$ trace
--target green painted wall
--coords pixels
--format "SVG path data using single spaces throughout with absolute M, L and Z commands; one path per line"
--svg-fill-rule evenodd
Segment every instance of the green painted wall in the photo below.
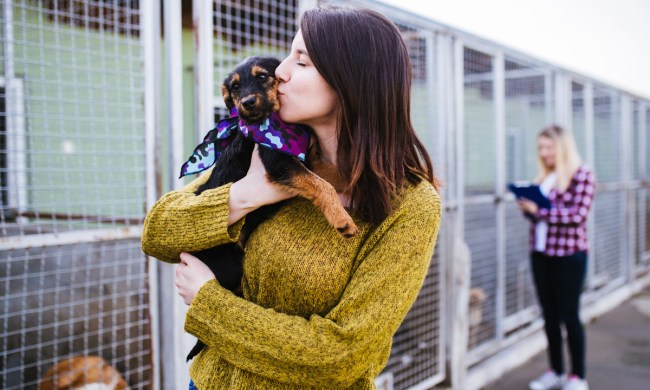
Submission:
M 142 53 L 138 37 L 75 27 L 63 24 L 54 24 L 43 14 L 30 9 L 14 7 L 14 53 L 15 75 L 24 81 L 26 118 L 26 136 L 28 145 L 27 172 L 29 204 L 34 211 L 90 215 L 131 216 L 143 216 L 145 191 L 144 181 L 143 84 Z

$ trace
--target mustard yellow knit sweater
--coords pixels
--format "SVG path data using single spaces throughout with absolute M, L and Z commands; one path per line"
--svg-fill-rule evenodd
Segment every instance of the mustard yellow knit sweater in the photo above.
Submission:
M 292 199 L 272 217 L 257 228 L 248 241 L 244 260 L 243 299 L 236 296 L 213 280 L 202 287 L 190 307 L 186 317 L 185 330 L 201 339 L 208 346 L 191 362 L 190 375 L 199 390 L 220 389 L 375 389 L 374 379 L 386 364 L 390 352 L 392 337 L 415 300 L 426 275 L 437 237 L 441 216 L 440 198 L 431 184 L 424 182 L 405 188 L 395 200 L 396 211 L 376 227 L 355 218 L 361 233 L 352 239 L 342 238 L 309 201 L 299 198 Z M 243 221 L 227 227 L 229 184 L 196 196 L 192 193 L 209 175 L 203 175 L 181 190 L 166 194 L 151 209 L 145 221 L 142 242 L 144 252 L 166 262 L 178 262 L 179 252 L 200 250 L 237 240 Z

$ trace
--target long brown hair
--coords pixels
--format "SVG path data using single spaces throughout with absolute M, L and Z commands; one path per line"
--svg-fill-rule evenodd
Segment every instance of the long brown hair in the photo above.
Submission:
M 317 70 L 338 95 L 339 101 L 337 165 L 340 177 L 348 184 L 345 192 L 349 195 L 352 211 L 371 223 L 379 223 L 393 211 L 392 199 L 406 182 L 417 183 L 424 179 L 438 187 L 429 155 L 413 129 L 410 116 L 410 106 L 412 71 L 406 46 L 397 27 L 388 19 L 377 12 L 368 9 L 334 6 L 323 6 L 307 10 L 303 15 L 300 26 L 307 50 Z

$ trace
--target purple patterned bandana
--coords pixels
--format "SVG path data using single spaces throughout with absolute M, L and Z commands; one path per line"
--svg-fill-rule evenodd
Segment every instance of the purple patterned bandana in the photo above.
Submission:
M 195 174 L 208 169 L 213 165 L 225 149 L 231 142 L 236 134 L 235 130 L 239 131 L 247 138 L 262 146 L 296 157 L 304 162 L 310 142 L 310 134 L 307 126 L 284 123 L 275 111 L 262 124 L 248 124 L 239 118 L 237 110 L 233 107 L 229 118 L 219 121 L 215 128 L 208 132 L 202 143 L 197 146 L 188 161 L 183 164 L 179 177 Z

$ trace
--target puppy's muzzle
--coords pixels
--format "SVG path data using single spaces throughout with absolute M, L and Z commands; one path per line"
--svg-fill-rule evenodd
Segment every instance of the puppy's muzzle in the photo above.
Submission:
M 254 110 L 256 107 L 257 102 L 257 98 L 254 96 L 249 96 L 245 98 L 244 98 L 241 103 L 243 107 L 245 110 L 250 111 Z

